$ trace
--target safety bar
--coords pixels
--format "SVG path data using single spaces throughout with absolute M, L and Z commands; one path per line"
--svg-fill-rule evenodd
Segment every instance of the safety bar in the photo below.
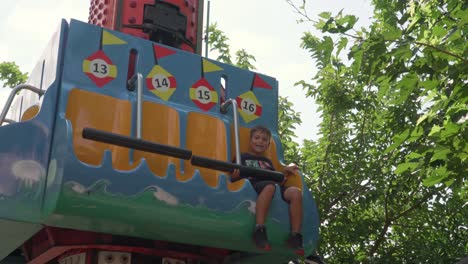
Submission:
M 283 173 L 275 171 L 260 169 L 246 166 L 227 162 L 221 161 L 199 156 L 193 155 L 191 159 L 191 164 L 197 166 L 227 172 L 231 172 L 235 169 L 239 169 L 241 177 L 244 176 L 253 177 L 258 180 L 265 180 L 278 182 L 282 182 L 284 179 Z
M 95 129 L 91 128 L 84 128 L 82 134 L 83 138 L 101 142 L 139 150 L 169 156 L 183 159 L 188 160 L 192 155 L 192 151 L 184 149 L 143 140 L 129 137 Z
M 227 172 L 231 172 L 235 169 L 239 169 L 241 175 L 248 175 L 248 177 L 254 177 L 259 180 L 268 180 L 278 182 L 283 182 L 284 176 L 282 173 L 275 171 L 260 169 L 232 163 L 216 160 L 200 156 L 192 155 L 192 151 L 167 145 L 159 144 L 148 141 L 133 138 L 91 128 L 84 128 L 82 134 L 83 138 L 101 142 L 139 150 L 188 160 L 190 159 L 192 165 Z
M 231 98 L 231 99 L 226 100 L 220 107 L 220 111 L 222 114 L 226 114 L 228 109 L 229 105 L 233 104 L 233 112 L 234 126 L 234 130 L 236 158 L 236 163 L 240 165 L 241 164 L 240 151 L 239 127 L 238 122 L 237 102 L 236 100 Z
M 0 115 L 0 126 L 5 120 L 5 118 L 11 105 L 13 101 L 13 100 L 19 91 L 24 90 L 24 89 L 29 90 L 41 96 L 46 92 L 42 90 L 33 86 L 26 84 L 22 84 L 13 88 L 8 98 L 2 111 Z

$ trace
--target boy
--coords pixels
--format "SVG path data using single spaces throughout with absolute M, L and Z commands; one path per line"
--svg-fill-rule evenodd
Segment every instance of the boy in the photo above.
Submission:
M 286 179 L 281 184 L 280 188 L 282 197 L 289 205 L 289 210 L 291 226 L 291 233 L 287 241 L 287 245 L 295 250 L 296 254 L 303 254 L 302 236 L 300 232 L 302 219 L 302 193 L 300 189 L 296 187 L 286 187 L 283 185 L 286 181 L 287 177 L 296 173 L 299 167 L 295 164 L 291 164 L 282 169 Z M 274 195 L 276 187 L 275 182 L 271 181 L 260 181 L 252 177 L 246 177 L 249 180 L 258 195 L 256 203 L 256 223 L 253 238 L 257 248 L 269 251 L 270 247 L 267 236 L 265 222 L 272 199 Z M 264 153 L 269 147 L 271 137 L 271 133 L 269 129 L 263 126 L 255 126 L 250 130 L 249 152 L 241 154 L 241 161 L 242 165 L 270 170 L 275 170 L 270 159 L 264 157 Z M 241 179 L 240 171 L 237 169 L 231 173 L 231 180 L 234 181 Z

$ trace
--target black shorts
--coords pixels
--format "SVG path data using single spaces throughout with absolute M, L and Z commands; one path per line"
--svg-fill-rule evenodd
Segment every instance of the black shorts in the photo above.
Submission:
M 262 193 L 261 192 L 267 185 L 272 184 L 276 187 L 276 182 L 270 181 L 260 181 L 252 183 L 252 185 L 254 189 L 257 193 L 258 194 Z M 284 196 L 284 193 L 288 187 L 282 186 L 280 186 L 281 195 L 283 200 L 287 202 Z

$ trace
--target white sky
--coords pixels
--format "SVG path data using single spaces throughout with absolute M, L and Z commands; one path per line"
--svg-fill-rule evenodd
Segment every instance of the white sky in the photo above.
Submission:
M 300 39 L 304 31 L 314 31 L 312 24 L 299 24 L 295 22 L 299 18 L 285 0 L 210 0 L 211 5 L 210 16 L 210 23 L 217 22 L 218 26 L 229 38 L 232 54 L 239 49 L 243 48 L 256 57 L 256 71 L 278 78 L 281 96 L 287 96 L 294 104 L 295 111 L 300 112 L 303 124 L 296 130 L 299 143 L 304 139 L 317 139 L 317 127 L 320 121 L 313 99 L 305 98 L 305 94 L 300 87 L 294 87 L 294 83 L 300 80 L 309 81 L 316 73 L 315 66 L 308 53 L 300 48 Z M 30 72 L 60 22 L 61 18 L 69 19 L 73 18 L 87 22 L 90 0 L 2 0 L 2 7 L 0 11 L 0 62 L 15 61 L 23 72 Z M 344 9 L 343 14 L 355 14 L 359 19 L 358 26 L 367 25 L 372 14 L 370 0 L 334 0 L 320 1 L 308 0 L 309 4 L 308 11 L 310 17 L 317 20 L 317 15 L 325 10 L 334 13 Z M 0 106 L 2 106 L 8 90 L 0 88 Z

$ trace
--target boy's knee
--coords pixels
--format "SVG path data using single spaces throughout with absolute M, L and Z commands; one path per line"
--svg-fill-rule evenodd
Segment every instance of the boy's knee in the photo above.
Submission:
M 302 201 L 302 193 L 300 189 L 296 187 L 289 187 L 287 191 L 288 192 L 286 196 L 288 197 L 290 201 Z
M 263 192 L 274 193 L 276 189 L 276 186 L 273 184 L 270 184 L 266 185 L 262 191 Z

